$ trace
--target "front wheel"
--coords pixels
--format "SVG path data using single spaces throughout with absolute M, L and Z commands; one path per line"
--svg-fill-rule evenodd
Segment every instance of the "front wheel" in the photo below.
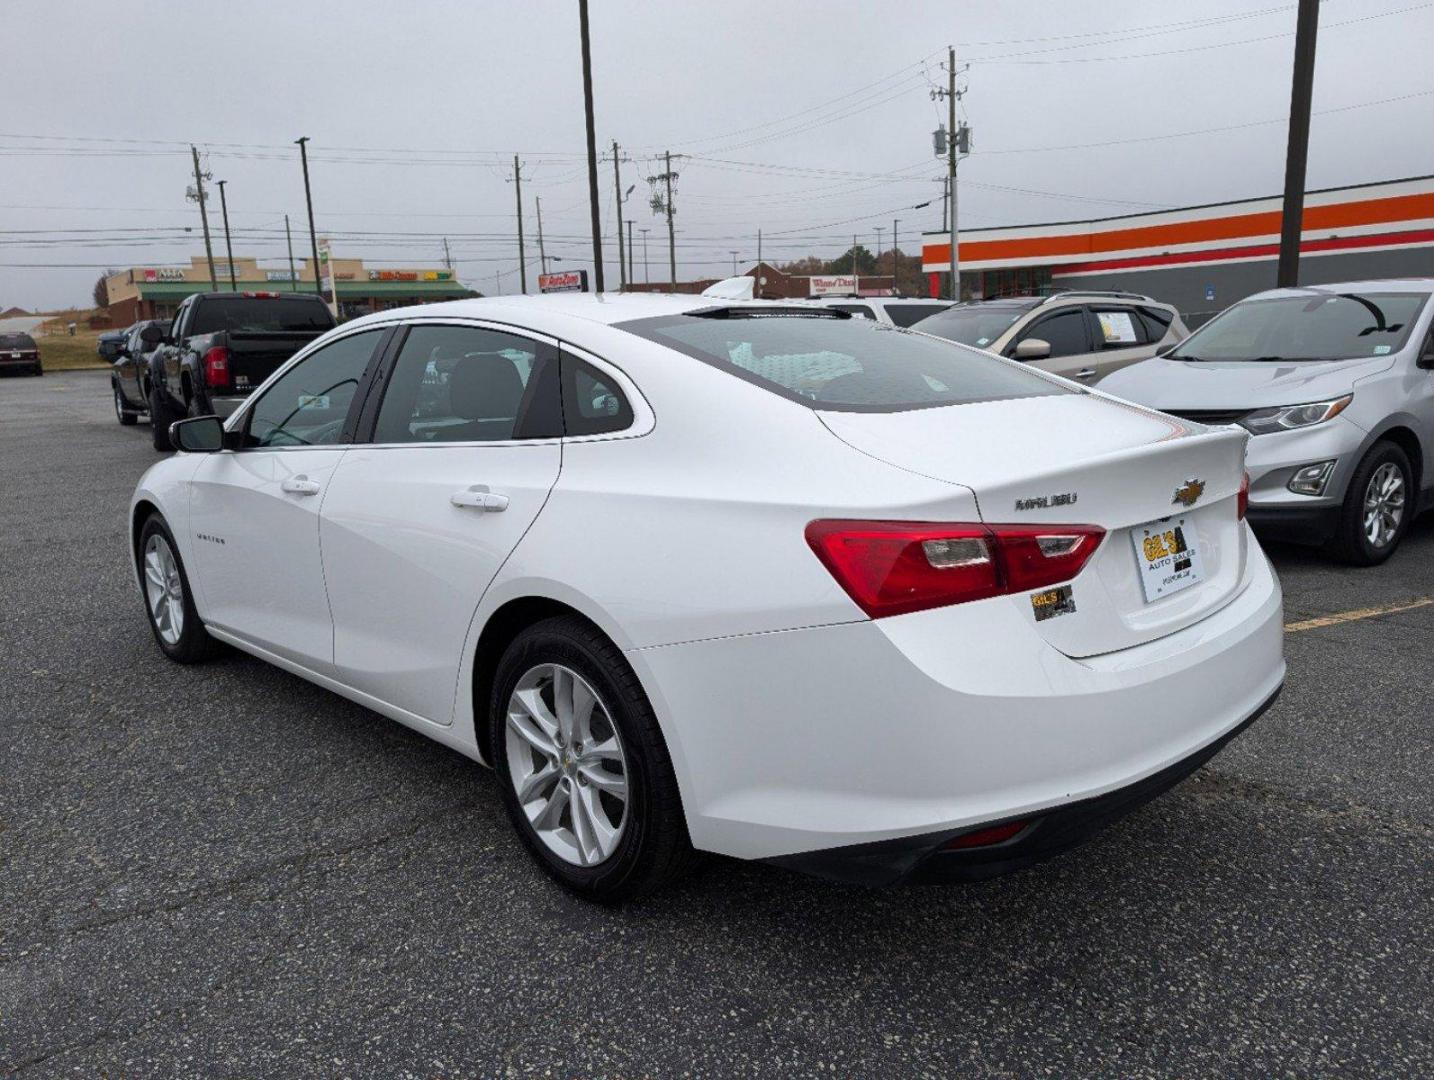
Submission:
M 210 636 L 200 620 L 192 598 L 192 591 L 174 539 L 162 517 L 156 513 L 148 518 L 141 532 L 139 543 L 139 565 L 148 619 L 157 644 L 168 658 L 180 663 L 195 663 L 210 658 L 218 650 L 218 643 Z
M 1407 529 L 1413 507 L 1413 471 L 1408 457 L 1400 447 L 1391 442 L 1381 442 L 1374 447 L 1359 464 L 1350 482 L 1341 511 L 1338 530 L 1331 544 L 1331 553 L 1351 565 L 1370 566 L 1381 563 L 1391 556 Z
M 620 651 L 591 625 L 574 616 L 545 620 L 524 631 L 509 646 L 499 664 L 489 705 L 490 758 L 498 775 L 507 812 L 527 849 L 553 878 L 585 898 L 612 904 L 650 892 L 681 874 L 693 857 L 673 768 L 649 701 Z
M 127 406 L 121 390 L 117 384 L 113 384 L 112 387 L 116 416 L 119 424 L 123 426 L 134 426 L 137 421 L 137 414 Z

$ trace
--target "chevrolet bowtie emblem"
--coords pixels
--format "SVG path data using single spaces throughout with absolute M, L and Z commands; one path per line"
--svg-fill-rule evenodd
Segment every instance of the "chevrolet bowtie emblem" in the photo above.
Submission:
M 1203 493 L 1205 489 L 1205 482 L 1197 478 L 1189 478 L 1173 492 L 1172 505 L 1179 504 L 1188 507 L 1193 506 Z

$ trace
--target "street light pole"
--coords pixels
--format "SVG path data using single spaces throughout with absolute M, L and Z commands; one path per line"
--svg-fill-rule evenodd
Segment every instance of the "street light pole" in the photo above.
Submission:
M 298 280 L 295 265 L 289 215 L 284 215 L 289 267 L 291 292 L 297 292 Z
M 228 180 L 221 180 L 216 182 L 220 190 L 222 219 L 224 227 L 229 274 L 231 285 L 231 291 L 237 292 L 237 285 L 229 223 L 227 215 L 227 203 L 225 189 Z
M 644 260 L 644 278 L 645 284 L 650 284 L 650 266 L 648 256 L 648 238 L 649 228 L 644 227 L 639 230 L 643 234 Z
M 309 173 L 307 160 L 306 145 L 310 138 L 306 136 L 300 138 L 296 141 L 300 148 L 310 235 L 311 241 L 311 249 L 316 293 L 322 296 L 322 282 L 320 269 Z

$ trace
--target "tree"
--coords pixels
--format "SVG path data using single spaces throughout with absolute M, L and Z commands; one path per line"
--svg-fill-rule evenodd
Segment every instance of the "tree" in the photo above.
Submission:
M 862 244 L 850 249 L 825 265 L 824 274 L 852 274 L 855 255 L 855 272 L 859 275 L 875 275 L 881 272 L 875 255 Z
M 95 307 L 104 308 L 109 306 L 109 298 L 107 284 L 107 276 L 113 271 L 107 271 L 96 280 L 92 293 Z
M 819 275 L 827 273 L 827 262 L 819 257 L 815 256 L 807 256 L 802 259 L 778 265 L 777 269 L 783 273 L 795 276 L 809 276 L 815 274 Z

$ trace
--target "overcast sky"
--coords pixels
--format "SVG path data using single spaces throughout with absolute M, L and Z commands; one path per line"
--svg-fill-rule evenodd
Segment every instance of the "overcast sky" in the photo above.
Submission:
M 961 166 L 961 227 L 1079 219 L 1278 193 L 1282 189 L 1294 4 L 1059 0 L 1015 3 L 591 2 L 598 143 L 621 142 L 635 230 L 648 227 L 652 280 L 666 280 L 666 228 L 647 205 L 661 150 L 675 153 L 679 278 L 713 276 L 755 256 L 758 227 L 770 260 L 846 251 L 855 232 L 868 247 L 889 247 L 892 218 L 900 218 L 901 248 L 912 251 L 918 230 L 940 228 L 940 164 L 931 154 L 931 132 L 945 111 L 928 93 L 943 82 L 947 44 L 968 64 L 963 111 L 974 132 L 974 152 Z M 0 98 L 0 307 L 52 308 L 83 303 L 102 268 L 175 264 L 203 251 L 195 205 L 185 202 L 193 141 L 215 179 L 226 179 L 237 254 L 284 260 L 283 214 L 292 215 L 298 254 L 308 247 L 296 137 L 308 134 L 318 231 L 334 236 L 335 253 L 388 265 L 441 265 L 446 234 L 461 280 L 484 292 L 518 290 L 512 155 L 522 156 L 531 289 L 537 260 L 535 198 L 541 197 L 547 250 L 564 267 L 590 266 L 577 1 L 136 3 L 6 0 Z M 1434 3 L 1411 0 L 1325 0 L 1321 15 L 1308 186 L 1314 188 L 1434 173 Z M 616 281 L 612 163 L 599 172 L 609 278 Z

